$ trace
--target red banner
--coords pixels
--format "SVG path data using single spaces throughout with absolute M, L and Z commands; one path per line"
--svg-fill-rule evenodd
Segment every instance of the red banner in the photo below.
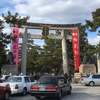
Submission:
M 73 51 L 74 61 L 75 71 L 79 71 L 80 61 L 79 49 L 79 45 L 78 34 L 78 30 L 72 30 L 72 43 Z
M 16 27 L 13 27 L 12 30 L 12 36 L 11 34 L 12 38 L 12 48 L 13 60 L 14 64 L 18 64 L 19 62 L 19 50 L 18 46 L 19 38 L 19 29 L 16 25 Z

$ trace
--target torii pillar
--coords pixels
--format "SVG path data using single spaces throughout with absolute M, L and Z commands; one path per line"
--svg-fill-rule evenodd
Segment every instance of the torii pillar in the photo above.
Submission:
M 23 35 L 22 42 L 22 61 L 21 65 L 22 63 L 21 68 L 21 74 L 22 72 L 25 76 L 26 75 L 27 63 L 27 39 L 28 41 L 27 32 L 27 28 L 25 27 L 24 31 L 25 31 Z
M 63 71 L 64 75 L 66 72 L 69 76 L 69 70 L 68 61 L 67 48 L 66 39 L 65 34 L 63 29 L 61 33 L 62 39 L 62 51 L 63 63 Z

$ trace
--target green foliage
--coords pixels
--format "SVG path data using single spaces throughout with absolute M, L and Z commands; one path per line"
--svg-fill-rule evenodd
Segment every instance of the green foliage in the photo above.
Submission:
M 85 32 L 86 28 L 84 25 L 81 25 L 79 28 L 79 48 L 80 52 L 81 64 L 83 61 L 83 59 L 85 55 L 87 55 L 88 44 L 87 33 Z
M 100 42 L 99 42 L 96 47 L 96 52 L 100 54 Z
M 47 57 L 43 60 L 45 60 L 47 64 L 44 65 L 49 67 L 46 67 L 49 69 L 46 69 L 50 71 L 50 72 L 54 71 L 56 75 L 59 71 L 60 69 L 61 71 L 62 63 L 62 53 L 61 44 L 61 40 L 47 39 L 45 41 L 44 49 L 45 53 L 45 57 Z
M 12 26 L 18 25 L 20 27 L 24 25 L 26 25 L 28 19 L 29 19 L 28 15 L 27 17 L 22 17 L 18 15 L 20 14 L 16 13 L 14 15 L 12 14 L 11 13 L 9 10 L 7 15 L 2 14 L 3 17 L 6 23 L 10 24 L 11 26 L 14 25 Z
M 28 62 L 27 60 L 28 71 L 32 73 L 33 72 L 40 72 L 42 73 L 47 72 L 52 73 L 50 72 L 58 73 L 60 69 L 62 66 L 62 55 L 61 46 L 61 42 L 60 40 L 46 39 L 45 40 L 45 44 L 43 48 L 37 47 L 37 46 L 32 48 L 28 53 L 27 58 Z
M 1 31 L 0 36 L 0 43 L 1 47 L 4 47 L 2 48 L 7 47 L 7 43 L 8 45 L 11 41 L 11 39 L 10 35 L 9 35 L 5 33 L 2 33 Z
M 96 47 L 97 46 L 88 44 L 87 54 L 90 55 L 92 55 L 96 53 Z
M 36 65 L 38 59 L 39 53 L 38 52 L 40 48 L 36 46 L 37 47 L 34 46 L 30 48 L 32 49 L 28 51 L 27 56 L 27 64 L 28 68 L 27 66 L 27 71 L 31 73 L 35 72 L 37 67 L 37 63 Z
M 3 23 L 4 23 L 0 18 L 0 30 L 2 30 L 4 26 Z
M 81 63 L 86 63 L 84 64 L 88 63 L 92 63 L 95 64 L 95 59 L 91 59 L 93 58 L 95 53 L 96 53 L 96 47 L 95 46 L 88 43 L 87 34 L 85 30 L 86 30 L 87 26 L 83 25 L 82 24 L 79 28 L 79 41 L 80 53 Z
M 85 56 L 84 54 L 83 62 L 81 63 L 88 64 L 95 64 L 96 66 L 96 55 L 95 57 L 96 51 L 96 46 L 88 44 L 87 50 Z
M 10 43 L 10 36 L 5 33 L 2 32 L 3 26 L 4 28 L 3 22 L 4 21 L 0 20 L 0 75 L 1 73 L 1 69 L 2 65 L 6 63 L 6 54 L 5 47 L 7 47 L 7 44 Z
M 91 31 L 96 31 L 97 28 L 100 27 L 100 8 L 96 9 L 96 11 L 92 12 L 92 16 L 93 20 L 92 21 L 86 20 L 87 26 Z

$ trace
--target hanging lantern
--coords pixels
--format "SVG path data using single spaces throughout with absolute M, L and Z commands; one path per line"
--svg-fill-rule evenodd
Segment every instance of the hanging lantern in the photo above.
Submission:
M 45 36 L 49 35 L 49 27 L 48 26 L 44 26 L 42 30 L 42 35 Z

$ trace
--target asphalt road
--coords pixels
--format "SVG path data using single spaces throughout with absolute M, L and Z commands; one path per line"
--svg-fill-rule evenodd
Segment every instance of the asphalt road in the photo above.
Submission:
M 100 100 L 100 86 L 93 87 L 81 86 L 80 84 L 76 85 L 74 83 L 72 93 L 73 94 L 63 97 L 62 100 Z M 11 100 L 37 100 L 35 98 L 29 95 L 25 96 L 14 96 L 9 99 Z M 51 100 L 53 99 L 49 99 L 47 98 L 44 100 Z

